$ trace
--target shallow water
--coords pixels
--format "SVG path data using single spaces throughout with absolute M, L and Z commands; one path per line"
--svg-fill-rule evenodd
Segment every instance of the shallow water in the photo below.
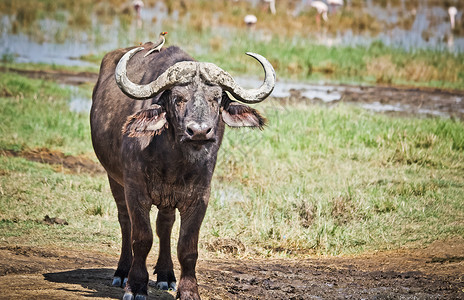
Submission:
M 0 56 L 10 55 L 14 57 L 14 61 L 22 63 L 41 63 L 71 66 L 87 66 L 96 65 L 83 59 L 84 56 L 103 53 L 117 48 L 135 44 L 139 41 L 150 41 L 146 30 L 142 30 L 137 20 L 132 20 L 132 24 L 124 25 L 119 17 L 114 17 L 111 22 L 101 20 L 96 13 L 91 13 L 90 24 L 80 27 L 69 27 L 65 20 L 55 20 L 48 18 L 38 20 L 38 27 L 27 34 L 23 32 L 16 32 L 14 21 L 17 16 L 0 14 Z M 141 13 L 141 24 L 150 24 L 150 31 L 161 31 L 162 23 L 168 16 L 163 4 L 159 2 L 153 7 L 144 9 Z M 175 13 L 171 18 L 176 21 Z
M 271 96 L 277 98 L 285 98 L 291 96 L 292 91 L 298 91 L 304 97 L 311 99 L 316 99 L 320 100 L 324 102 L 330 102 L 340 100 L 342 96 L 339 91 L 341 87 L 337 87 L 328 85 L 317 85 L 299 82 L 283 81 L 277 81 L 274 89 Z M 255 88 L 259 87 L 262 83 L 262 81 L 256 78 L 244 77 L 237 77 L 236 80 L 239 84 L 246 88 Z
M 367 11 L 378 19 L 386 21 L 387 24 L 406 23 L 412 20 L 412 24 L 408 29 L 408 24 L 403 28 L 396 26 L 381 33 L 376 37 L 385 44 L 391 46 L 397 46 L 407 50 L 422 49 L 427 49 L 448 50 L 454 52 L 464 52 L 464 38 L 452 35 L 448 12 L 448 7 L 445 3 L 422 1 L 417 1 L 417 5 L 412 6 L 408 0 L 401 0 L 397 6 L 388 5 L 384 7 L 377 1 L 369 0 L 365 2 Z M 457 20 L 461 20 L 463 14 L 458 9 Z
M 69 109 L 73 112 L 80 113 L 86 113 L 90 112 L 91 104 L 91 99 L 84 90 L 83 90 L 77 86 L 62 84 L 61 87 L 71 90 L 70 97 L 68 100 Z

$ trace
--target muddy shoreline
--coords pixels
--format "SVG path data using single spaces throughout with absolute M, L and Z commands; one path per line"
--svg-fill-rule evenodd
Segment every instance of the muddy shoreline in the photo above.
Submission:
M 453 118 L 464 121 L 464 90 L 450 90 L 431 88 L 380 86 L 346 85 L 317 85 L 300 83 L 278 82 L 272 98 L 282 103 L 302 102 L 315 103 L 330 105 L 335 105 L 339 103 L 355 104 L 373 112 L 386 113 L 400 115 L 413 115 L 423 117 L 438 117 Z M 13 68 L 0 67 L 0 71 L 4 72 L 8 71 L 32 78 L 50 80 L 63 84 L 71 85 L 96 84 L 98 73 L 40 70 L 25 70 Z M 311 92 L 311 90 L 319 90 L 318 94 Z

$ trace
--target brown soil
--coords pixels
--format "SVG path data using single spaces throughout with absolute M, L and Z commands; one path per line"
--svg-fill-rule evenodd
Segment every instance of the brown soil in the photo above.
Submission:
M 86 83 L 96 83 L 98 77 L 98 73 L 88 72 L 75 72 L 59 70 L 27 70 L 15 68 L 0 67 L 0 72 L 11 72 L 15 73 L 32 78 L 38 79 L 42 79 L 54 81 L 60 83 L 74 85 L 78 85 Z
M 197 269 L 197 275 L 202 299 L 379 299 L 464 299 L 464 240 L 456 239 L 447 241 L 436 242 L 424 249 L 391 251 L 351 257 L 317 257 L 301 259 L 240 259 L 233 258 L 217 259 L 200 259 L 206 253 L 201 253 Z M 117 257 L 92 251 L 80 251 L 49 248 L 34 248 L 26 246 L 4 246 L 0 247 L 0 299 L 120 299 L 123 294 L 123 289 L 110 286 L 114 269 L 117 264 Z M 173 299 L 174 293 L 160 292 L 153 289 L 155 277 L 151 275 L 149 287 L 149 299 Z M 153 269 L 155 258 L 153 253 L 149 255 L 149 268 Z M 177 263 L 174 270 L 179 277 L 179 268 Z
M 372 106 L 372 103 L 380 112 L 392 113 L 398 115 L 415 115 L 435 117 L 437 116 L 446 117 L 452 117 L 456 119 L 464 120 L 464 91 L 454 90 L 446 90 L 430 88 L 395 87 L 387 86 L 358 86 L 340 85 L 334 87 L 333 92 L 338 92 L 342 99 L 325 103 L 331 105 L 335 105 L 340 102 L 351 104 Z M 312 99 L 308 99 L 303 96 L 303 91 L 299 90 L 292 90 L 290 97 L 282 100 L 292 102 L 309 101 L 313 103 L 324 103 L 321 99 L 316 98 Z
M 380 86 L 361 87 L 351 86 L 347 86 L 343 92 L 341 101 L 352 103 L 379 103 L 382 105 L 392 105 L 403 109 L 402 114 L 416 114 L 435 116 L 437 115 L 454 117 L 458 119 L 464 119 L 464 91 L 434 89 L 432 88 L 416 88 Z
M 21 151 L 9 150 L 0 150 L 0 155 L 7 156 L 22 157 L 32 161 L 50 164 L 55 167 L 57 171 L 69 173 L 80 173 L 82 172 L 94 174 L 100 173 L 104 173 L 104 169 L 101 165 L 86 157 L 65 155 L 63 153 L 43 148 L 31 149 Z

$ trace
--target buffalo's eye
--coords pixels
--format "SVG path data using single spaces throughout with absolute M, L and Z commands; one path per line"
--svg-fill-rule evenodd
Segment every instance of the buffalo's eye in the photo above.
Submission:
M 219 99 L 218 101 L 215 97 L 213 102 L 212 100 L 210 103 L 212 108 L 213 107 L 215 110 L 218 106 L 219 102 Z
M 179 106 L 181 106 L 186 102 L 188 101 L 185 98 L 178 96 L 174 98 L 174 103 Z
M 222 99 L 222 95 L 217 95 L 219 96 L 214 96 L 213 99 L 213 101 L 211 101 L 211 106 L 215 108 L 220 104 Z

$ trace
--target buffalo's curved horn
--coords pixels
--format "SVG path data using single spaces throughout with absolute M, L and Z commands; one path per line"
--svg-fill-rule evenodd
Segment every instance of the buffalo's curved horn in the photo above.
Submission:
M 186 84 L 191 82 L 196 72 L 197 66 L 196 67 L 197 62 L 189 61 L 179 62 L 169 68 L 151 83 L 144 85 L 134 84 L 127 76 L 127 63 L 136 53 L 144 49 L 142 46 L 128 51 L 120 60 L 116 68 L 115 75 L 117 84 L 124 93 L 133 98 L 139 100 L 144 100 L 150 98 L 164 90 L 168 89 L 177 84 Z
M 246 54 L 258 60 L 264 68 L 265 76 L 263 84 L 257 89 L 245 89 L 238 85 L 231 75 L 215 65 L 211 63 L 203 63 L 201 70 L 201 74 L 204 80 L 219 85 L 225 90 L 231 93 L 238 101 L 249 104 L 261 102 L 271 94 L 274 88 L 276 81 L 276 76 L 274 68 L 266 58 L 256 53 L 247 52 Z
M 198 66 L 202 79 L 211 84 L 219 85 L 225 90 L 229 92 L 239 101 L 245 103 L 257 103 L 262 101 L 269 96 L 274 88 L 276 79 L 275 71 L 267 59 L 258 54 L 252 53 L 246 53 L 259 61 L 263 67 L 265 72 L 265 78 L 263 84 L 257 89 L 244 89 L 237 84 L 231 75 L 212 63 L 204 63 L 189 61 L 179 62 L 169 68 L 155 80 L 149 84 L 143 85 L 136 84 L 129 80 L 127 76 L 127 64 L 133 55 L 145 48 L 141 47 L 128 51 L 120 60 L 116 68 L 115 76 L 118 85 L 124 93 L 133 98 L 142 100 L 150 98 L 162 91 L 168 89 L 177 84 L 186 84 L 192 82 L 197 73 Z

